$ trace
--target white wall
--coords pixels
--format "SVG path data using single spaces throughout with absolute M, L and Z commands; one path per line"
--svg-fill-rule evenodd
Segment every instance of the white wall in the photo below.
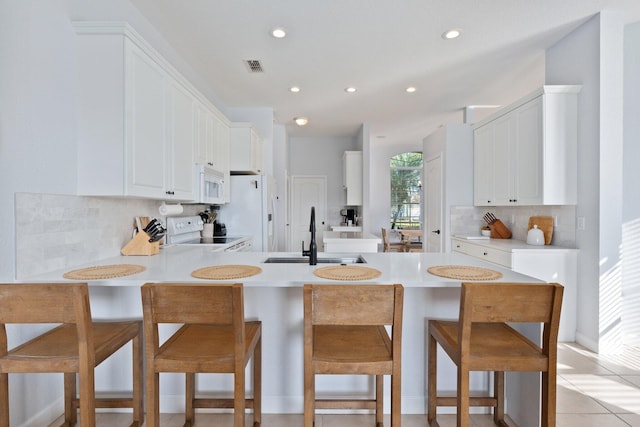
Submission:
M 631 345 L 640 346 L 640 278 L 640 199 L 637 184 L 640 180 L 640 123 L 638 119 L 640 115 L 640 57 L 637 50 L 640 45 L 640 22 L 626 27 L 625 31 L 624 54 L 625 58 L 624 75 L 625 96 L 624 101 L 624 140 L 623 181 L 623 235 L 622 240 L 623 278 L 623 285 L 622 292 L 624 296 L 622 310 L 624 343 Z
M 623 19 L 618 13 L 604 12 L 587 22 L 547 51 L 546 62 L 546 84 L 582 84 L 583 88 L 579 95 L 578 164 L 578 204 L 576 208 L 576 216 L 585 218 L 586 229 L 576 231 L 576 246 L 580 249 L 578 263 L 578 329 L 577 340 L 591 349 L 603 352 L 616 351 L 620 342 L 620 262 L 622 190 L 622 39 Z
M 337 137 L 309 137 L 297 138 L 291 137 L 289 144 L 289 175 L 322 175 L 327 177 L 327 222 L 324 229 L 328 230 L 330 225 L 338 225 L 341 221 L 340 210 L 346 206 L 346 194 L 343 188 L 343 174 L 342 157 L 344 151 L 359 150 L 355 138 Z
M 15 193 L 44 193 L 54 195 L 73 195 L 76 190 L 76 64 L 75 35 L 70 25 L 73 20 L 127 21 L 201 91 L 209 96 L 210 91 L 180 57 L 127 0 L 113 0 L 102 2 L 88 2 L 84 0 L 53 0 L 44 2 L 36 0 L 0 0 L 0 273 L 0 282 L 13 281 L 16 276 L 16 260 Z M 10 381 L 11 397 L 10 408 L 12 425 L 45 425 L 62 412 L 61 398 L 62 384 L 60 375 L 12 375 Z M 40 330 L 34 328 L 9 329 L 10 346 L 31 337 Z M 112 205 L 125 206 L 125 201 L 112 201 Z

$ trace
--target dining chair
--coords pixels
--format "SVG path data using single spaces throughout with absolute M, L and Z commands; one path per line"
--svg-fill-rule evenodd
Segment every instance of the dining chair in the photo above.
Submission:
M 9 427 L 9 400 L 8 373 L 64 373 L 64 410 L 65 426 L 74 426 L 77 422 L 77 411 L 79 407 L 81 426 L 95 427 L 95 408 L 133 408 L 133 427 L 140 427 L 144 420 L 142 389 L 143 385 L 142 352 L 142 321 L 93 322 L 91 316 L 88 287 L 87 283 L 47 283 L 37 284 L 18 283 L 14 284 L 0 284 L 0 427 Z M 132 342 L 133 366 L 132 398 L 95 398 L 94 368 L 130 341 Z M 36 337 L 9 349 L 6 328 L 6 324 L 53 324 L 61 324 Z M 77 376 L 79 387 L 79 397 L 76 391 Z
M 405 252 L 406 246 L 403 242 L 391 243 L 390 240 L 389 232 L 386 228 L 382 228 L 381 231 L 383 242 L 383 252 Z
M 159 374 L 164 372 L 185 373 L 185 427 L 194 425 L 194 410 L 198 408 L 234 408 L 234 427 L 245 427 L 245 408 L 253 409 L 253 425 L 257 427 L 261 422 L 261 321 L 244 321 L 243 284 L 223 284 L 146 283 L 141 288 L 146 352 L 147 426 L 159 427 Z M 195 373 L 224 373 L 233 374 L 234 381 L 233 398 L 205 398 L 196 396 Z M 245 368 L 253 358 L 253 398 L 245 398 Z M 159 339 L 158 324 L 180 324 L 180 328 L 161 344 Z
M 376 427 L 383 427 L 383 375 L 391 375 L 391 427 L 400 427 L 401 417 L 401 350 L 403 303 L 403 285 L 372 285 L 368 284 L 340 285 L 305 284 L 303 290 L 304 320 L 304 427 L 314 426 L 315 409 L 375 409 Z M 355 399 L 318 399 L 315 392 L 315 376 L 321 374 L 362 374 L 375 376 L 375 393 L 373 398 Z M 391 335 L 387 331 L 386 326 L 391 328 Z
M 556 427 L 556 375 L 558 331 L 563 293 L 563 287 L 555 283 L 470 283 L 462 283 L 458 321 L 429 320 L 428 327 L 429 340 L 428 349 L 428 424 L 433 427 L 439 425 L 436 420 L 436 406 L 455 406 L 457 410 L 457 427 L 469 427 L 469 406 L 489 406 L 494 408 L 493 415 L 494 423 L 502 427 L 508 427 L 504 420 L 504 371 L 541 371 L 541 396 L 531 396 L 532 403 L 541 399 L 541 427 Z M 438 343 L 457 366 L 457 393 L 455 397 L 437 396 L 437 347 Z M 470 396 L 469 387 L 469 371 L 494 371 L 493 396 Z M 539 323 L 543 325 L 542 344 L 534 343 L 511 326 L 517 323 Z

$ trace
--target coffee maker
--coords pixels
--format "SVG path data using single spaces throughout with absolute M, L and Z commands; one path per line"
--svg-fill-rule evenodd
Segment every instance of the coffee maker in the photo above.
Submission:
M 356 209 L 350 208 L 344 208 L 346 209 L 342 209 L 340 213 L 343 218 L 343 223 L 344 225 L 348 225 L 350 221 L 350 224 L 355 226 L 356 224 L 356 215 L 357 217 Z

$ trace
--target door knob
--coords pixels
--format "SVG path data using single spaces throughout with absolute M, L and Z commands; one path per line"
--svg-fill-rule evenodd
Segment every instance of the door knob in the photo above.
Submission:
M 432 233 L 440 235 L 438 234 L 440 234 L 440 230 L 438 229 L 434 230 L 432 230 Z

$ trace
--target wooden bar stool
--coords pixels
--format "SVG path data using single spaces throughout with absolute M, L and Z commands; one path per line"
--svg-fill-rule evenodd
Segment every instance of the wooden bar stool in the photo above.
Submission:
M 381 232 L 383 243 L 383 252 L 404 252 L 406 248 L 405 243 L 401 242 L 391 243 L 390 240 L 389 232 L 385 227 L 381 228 Z
M 563 291 L 563 287 L 558 284 L 488 283 L 462 283 L 459 318 L 458 322 L 430 320 L 428 327 L 429 338 L 428 357 L 428 421 L 431 426 L 437 426 L 436 406 L 457 406 L 457 427 L 467 427 L 469 423 L 469 406 L 490 406 L 494 408 L 494 423 L 502 427 L 508 427 L 504 420 L 504 371 L 542 371 L 542 394 L 541 427 L 556 427 L 556 385 L 557 341 Z M 437 397 L 437 343 L 441 346 L 457 366 L 457 397 Z M 485 397 L 469 397 L 469 371 L 494 371 L 494 395 Z M 531 322 L 544 324 L 542 347 L 532 342 L 506 323 Z M 537 401 L 539 396 L 530 396 Z
M 88 287 L 86 283 L 54 283 L 50 284 L 0 284 L 0 427 L 9 427 L 8 373 L 64 373 L 65 417 L 65 427 L 77 424 L 77 408 L 79 407 L 82 427 L 95 427 L 95 408 L 119 408 L 126 407 L 134 409 L 132 427 L 140 427 L 144 420 L 142 401 L 142 352 L 141 347 L 142 321 L 104 322 L 92 322 L 90 309 Z M 110 398 L 95 398 L 94 368 L 130 341 L 133 347 L 133 393 L 131 399 Z M 57 327 L 12 349 L 8 348 L 5 324 L 30 324 L 63 323 Z M 79 378 L 79 399 L 76 393 L 76 373 Z
M 194 408 L 234 408 L 234 427 L 245 427 L 245 408 L 253 409 L 253 426 L 259 426 L 261 422 L 261 321 L 244 321 L 243 284 L 204 284 L 149 283 L 142 285 L 142 298 L 146 353 L 147 417 L 147 426 L 159 427 L 159 372 L 184 372 L 186 377 L 185 427 L 194 425 Z M 195 373 L 234 373 L 234 399 L 214 398 L 196 398 L 195 393 Z M 158 327 L 160 323 L 183 324 L 164 344 L 159 342 Z M 253 357 L 253 399 L 245 398 L 245 367 Z
M 377 427 L 383 427 L 383 375 L 391 375 L 391 427 L 400 427 L 401 413 L 401 345 L 403 302 L 403 287 L 399 285 L 368 285 L 364 284 L 344 285 L 314 285 L 306 284 L 303 289 L 304 301 L 304 427 L 314 426 L 315 409 L 375 409 Z M 375 397 L 371 399 L 315 399 L 315 378 L 316 374 L 358 374 L 375 375 Z M 391 326 L 390 337 L 385 326 Z

